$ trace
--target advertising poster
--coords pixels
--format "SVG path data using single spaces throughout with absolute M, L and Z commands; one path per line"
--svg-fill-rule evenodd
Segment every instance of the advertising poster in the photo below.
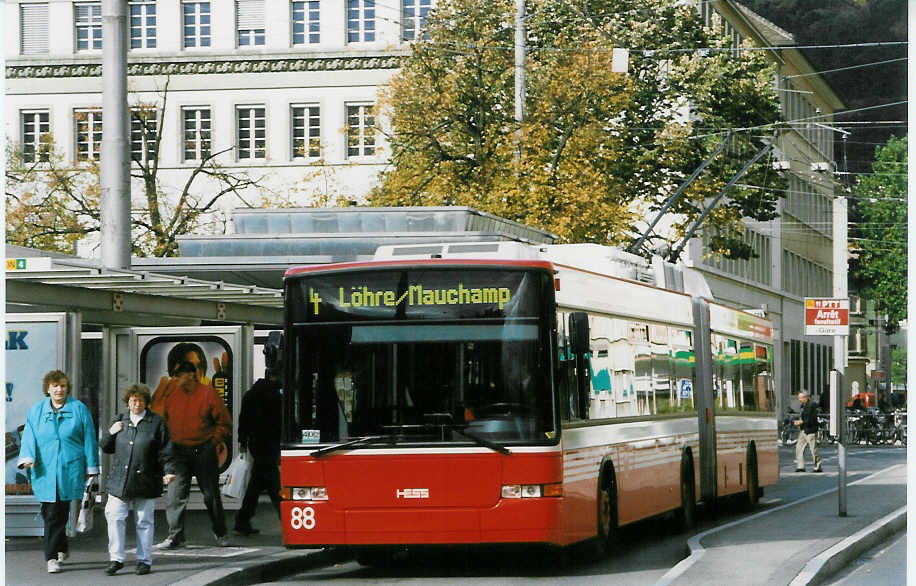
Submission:
M 233 353 L 229 342 L 220 336 L 212 335 L 185 335 L 179 338 L 172 336 L 155 337 L 145 342 L 140 350 L 140 380 L 149 387 L 154 396 L 172 383 L 171 373 L 179 363 L 186 360 L 192 362 L 198 369 L 198 381 L 202 384 L 212 386 L 223 401 L 231 415 L 233 411 L 233 386 L 232 375 Z M 217 447 L 221 472 L 226 468 L 231 460 L 231 441 Z
M 5 476 L 6 494 L 29 494 L 31 491 L 27 475 L 16 467 L 20 446 L 21 435 L 29 409 L 45 396 L 41 388 L 44 375 L 50 371 L 59 368 L 60 360 L 59 337 L 62 324 L 56 317 L 53 321 L 8 321 L 6 325 L 5 350 L 6 371 L 5 390 L 6 420 L 5 424 L 6 456 Z

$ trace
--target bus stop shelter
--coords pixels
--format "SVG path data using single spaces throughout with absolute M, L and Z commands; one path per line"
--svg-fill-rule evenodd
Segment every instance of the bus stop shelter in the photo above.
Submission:
M 15 466 L 19 451 L 20 427 L 29 408 L 43 397 L 40 378 L 51 369 L 64 370 L 71 378 L 71 395 L 85 402 L 100 426 L 121 408 L 118 394 L 132 382 L 144 382 L 153 390 L 164 371 L 165 350 L 180 343 L 193 343 L 209 352 L 208 363 L 215 360 L 212 373 L 214 387 L 220 376 L 220 392 L 236 422 L 242 394 L 259 372 L 254 350 L 259 334 L 282 326 L 284 300 L 280 289 L 234 284 L 145 271 L 105 269 L 88 260 L 7 245 L 5 281 L 6 363 L 6 535 L 41 535 L 42 527 L 27 479 Z M 230 454 L 238 447 L 229 445 Z

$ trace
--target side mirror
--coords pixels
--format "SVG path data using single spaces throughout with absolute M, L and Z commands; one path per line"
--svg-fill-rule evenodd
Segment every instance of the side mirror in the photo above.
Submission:
M 268 334 L 268 337 L 263 349 L 265 357 L 265 365 L 268 372 L 278 373 L 282 370 L 283 358 L 283 350 L 284 340 L 283 333 L 278 331 L 273 331 Z
M 569 315 L 569 332 L 570 344 L 573 354 L 578 355 L 583 354 L 589 351 L 589 331 L 588 314 L 584 312 L 574 312 Z
M 588 419 L 589 414 L 590 391 L 591 387 L 590 378 L 590 366 L 588 360 L 588 354 L 590 350 L 590 339 L 588 314 L 584 312 L 572 312 L 569 317 L 569 330 L 570 344 L 575 363 L 576 373 L 576 391 L 578 398 L 578 416 L 583 419 Z

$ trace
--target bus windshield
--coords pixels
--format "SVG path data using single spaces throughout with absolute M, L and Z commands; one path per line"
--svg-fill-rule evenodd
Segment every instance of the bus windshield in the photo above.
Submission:
M 288 321 L 288 357 L 285 442 L 292 444 L 345 442 L 374 435 L 396 444 L 478 444 L 495 446 L 554 442 L 557 422 L 550 370 L 550 351 L 552 275 L 543 270 L 459 268 L 449 267 L 327 272 L 290 279 L 287 292 Z

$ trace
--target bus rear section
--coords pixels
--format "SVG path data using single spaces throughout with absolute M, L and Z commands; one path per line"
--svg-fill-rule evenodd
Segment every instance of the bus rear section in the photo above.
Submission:
M 290 271 L 286 281 L 287 324 L 285 328 L 283 450 L 281 459 L 283 536 L 286 546 L 491 543 L 520 542 L 562 543 L 563 461 L 559 446 L 558 418 L 551 373 L 555 309 L 552 265 L 541 261 L 429 261 L 421 262 L 377 262 Z

